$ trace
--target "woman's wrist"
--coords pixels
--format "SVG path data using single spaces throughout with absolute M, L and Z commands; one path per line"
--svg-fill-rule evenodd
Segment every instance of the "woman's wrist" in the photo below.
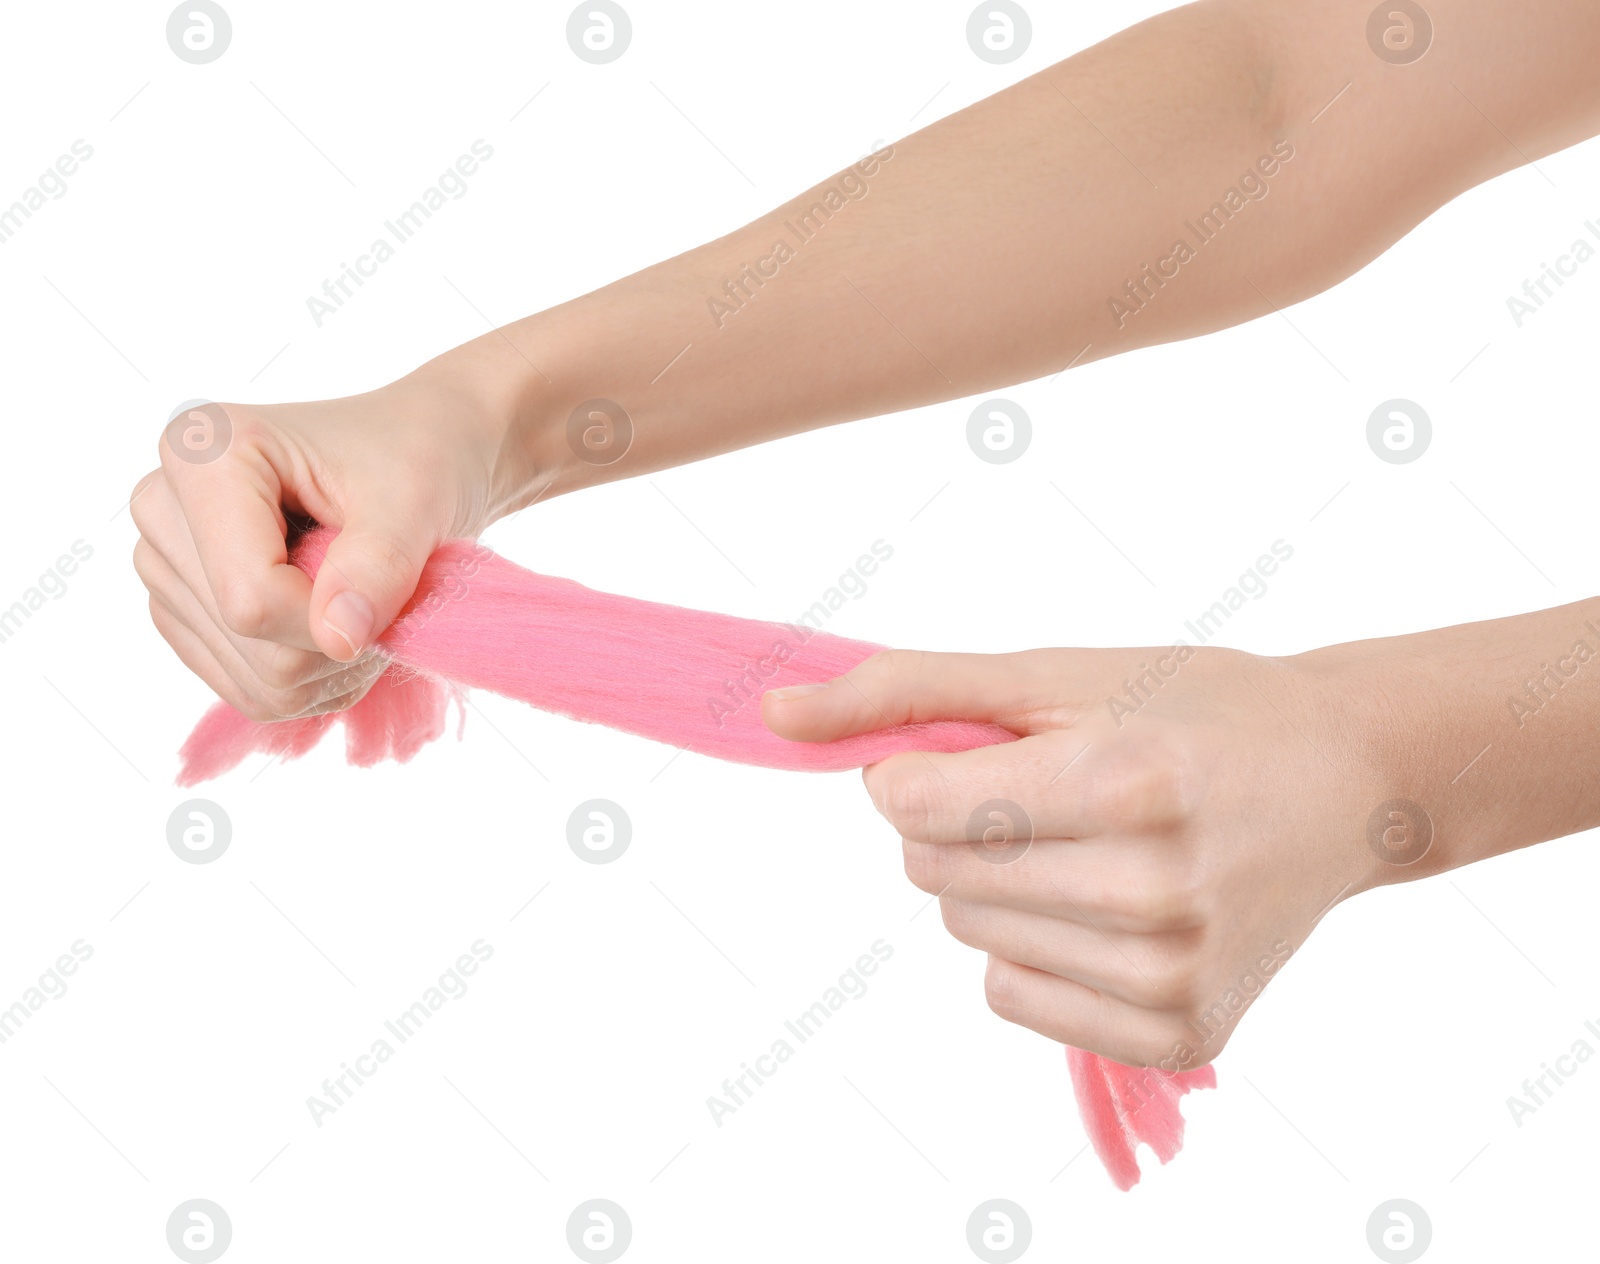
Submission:
M 1330 751 L 1373 802 L 1365 828 L 1371 856 L 1367 886 L 1414 880 L 1600 824 L 1600 792 L 1589 773 L 1600 753 L 1600 602 L 1590 601 L 1513 617 L 1319 649 L 1288 660 L 1318 686 Z
M 1356 889 L 1363 890 L 1431 875 L 1477 858 L 1459 854 L 1465 842 L 1455 808 L 1464 797 L 1450 782 L 1458 767 L 1446 771 L 1472 722 L 1466 693 L 1450 689 L 1424 645 L 1409 637 L 1330 645 L 1286 660 L 1313 693 L 1316 728 L 1305 739 L 1319 749 L 1316 757 L 1332 765 L 1342 775 L 1357 805 L 1350 826 L 1362 835 Z
M 565 441 L 565 417 L 557 418 L 559 395 L 554 368 L 569 363 L 549 344 L 548 369 L 525 348 L 539 317 L 531 317 L 503 330 L 496 330 L 451 349 L 408 374 L 394 386 L 446 393 L 461 402 L 454 414 L 470 420 L 458 424 L 457 438 L 470 450 L 473 467 L 483 470 L 484 526 L 532 503 L 583 485 L 582 471 Z

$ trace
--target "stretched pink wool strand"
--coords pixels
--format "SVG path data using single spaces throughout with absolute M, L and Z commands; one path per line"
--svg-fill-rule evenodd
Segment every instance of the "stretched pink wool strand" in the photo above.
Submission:
M 760 720 L 760 695 L 771 688 L 830 680 L 850 670 L 883 647 L 795 625 L 748 620 L 596 592 L 574 582 L 530 573 L 474 542 L 452 541 L 430 558 L 412 600 L 378 642 L 391 666 L 356 706 L 336 714 L 264 725 L 252 722 L 223 702 L 208 710 L 180 751 L 179 785 L 191 786 L 227 772 L 255 752 L 290 758 L 306 754 L 334 725 L 344 725 L 348 762 L 366 767 L 388 758 L 405 762 L 445 731 L 448 707 L 470 688 L 485 689 L 579 721 L 599 724 L 730 761 L 788 770 L 828 771 L 858 768 L 905 750 L 957 752 L 1015 740 L 1016 734 L 994 725 L 955 720 L 910 724 L 824 743 L 795 743 L 774 735 Z M 1184 1122 L 1177 1101 L 1192 1088 L 1216 1085 L 1212 1068 L 1177 1073 L 1130 1068 L 1078 1049 L 1066 1050 L 1079 1108 L 1094 1147 L 1118 1188 L 1128 1189 L 1140 1179 L 1134 1150 L 1143 1141 L 1165 1163 L 1181 1149 Z M 289 559 L 314 577 L 335 533 L 319 527 L 295 540 Z

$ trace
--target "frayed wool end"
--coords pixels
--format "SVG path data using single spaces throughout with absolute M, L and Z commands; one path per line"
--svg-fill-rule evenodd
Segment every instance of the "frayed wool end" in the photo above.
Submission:
M 356 705 L 340 712 L 265 724 L 252 721 L 223 701 L 210 708 L 179 751 L 180 767 L 175 783 L 189 788 L 227 773 L 252 754 L 267 754 L 286 761 L 301 757 L 315 747 L 331 728 L 342 723 L 346 732 L 346 759 L 352 766 L 369 767 L 386 760 L 407 763 L 426 745 L 444 734 L 449 705 L 454 702 L 461 711 L 458 739 L 465 727 L 464 693 L 450 683 L 422 673 L 387 670 Z
M 1066 1055 L 1080 1113 L 1095 1151 L 1116 1187 L 1127 1192 L 1142 1178 L 1136 1155 L 1138 1143 L 1148 1144 L 1164 1166 L 1182 1149 L 1185 1123 L 1178 1101 L 1193 1089 L 1216 1087 L 1216 1073 L 1210 1065 L 1190 1071 L 1168 1072 L 1159 1069 L 1130 1067 L 1095 1054 L 1068 1047 Z

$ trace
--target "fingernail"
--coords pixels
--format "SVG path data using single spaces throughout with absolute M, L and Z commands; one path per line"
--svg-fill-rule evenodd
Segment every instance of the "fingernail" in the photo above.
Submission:
M 781 700 L 790 700 L 814 694 L 828 688 L 828 683 L 824 682 L 784 687 L 769 691 L 768 696 Z
M 347 590 L 336 595 L 329 603 L 324 615 L 323 625 L 346 642 L 353 657 L 361 651 L 372 632 L 374 617 L 372 606 L 361 594 L 353 590 Z

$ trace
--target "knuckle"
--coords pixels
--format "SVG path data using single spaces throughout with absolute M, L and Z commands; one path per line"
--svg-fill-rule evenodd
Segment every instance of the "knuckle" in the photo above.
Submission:
M 253 580 L 237 580 L 223 585 L 215 593 L 218 611 L 226 628 L 238 637 L 258 638 L 266 626 L 269 615 L 266 595 Z
M 881 791 L 881 812 L 904 838 L 927 843 L 934 842 L 932 827 L 938 813 L 939 792 L 928 775 L 909 772 L 889 777 Z
M 907 877 L 915 887 L 930 894 L 939 894 L 949 883 L 945 859 L 946 849 L 936 844 L 927 844 L 904 838 L 902 844 L 905 870 Z
M 1117 1060 L 1135 1068 L 1160 1068 L 1164 1060 L 1169 1061 L 1180 1038 L 1175 1027 L 1170 1030 L 1164 1027 L 1158 1030 L 1132 1035 L 1123 1049 L 1119 1049 Z M 1155 1085 L 1150 1085 L 1151 1091 L 1159 1091 Z
M 1177 931 L 1192 928 L 1205 920 L 1204 885 L 1185 868 L 1174 865 L 1160 865 L 1147 870 L 1127 891 L 1122 900 L 1124 916 L 1139 929 L 1151 932 Z
M 1174 825 L 1186 815 L 1184 784 L 1179 761 L 1164 749 L 1146 747 L 1140 750 L 1124 752 L 1120 758 L 1100 769 L 1091 780 L 1088 793 L 1090 809 L 1094 817 L 1126 830 L 1152 830 Z
M 235 708 L 248 719 L 255 723 L 264 724 L 274 723 L 284 718 L 257 699 L 246 697 L 234 704 Z
M 1251 968 L 1237 974 L 1225 975 L 1213 969 L 1206 978 L 1200 979 L 1179 1015 L 1192 1043 L 1204 1051 L 1207 1061 L 1218 1055 L 1247 1011 L 1254 1005 L 1271 982 L 1270 971 L 1265 977 Z
M 862 706 L 879 719 L 886 713 L 897 722 L 915 718 L 915 682 L 925 665 L 927 656 L 925 651 L 891 648 L 880 651 L 865 661 L 851 673 L 864 699 Z
M 984 983 L 985 1000 L 992 1012 L 1003 1019 L 1015 1022 L 1021 1016 L 1020 974 L 1015 966 L 997 957 L 991 957 L 986 969 Z
M 1197 1070 L 1215 1060 L 1225 1048 L 1233 1030 L 1232 1021 L 1219 1025 L 1214 1022 L 1209 1028 L 1195 1026 L 1205 1020 L 1203 1015 L 1194 1013 L 1185 1021 L 1174 1020 L 1167 1027 L 1168 1046 L 1163 1052 L 1166 1068 L 1184 1071 Z
M 939 898 L 941 917 L 946 930 L 959 942 L 971 947 L 980 947 L 982 917 L 975 907 L 967 901 L 952 897 L 947 896 Z
M 130 518 L 141 535 L 158 542 L 164 537 L 171 537 L 175 534 L 172 526 L 175 516 L 175 504 L 171 486 L 161 470 L 156 470 L 144 478 L 131 492 L 128 503 Z
M 154 569 L 155 551 L 142 536 L 136 541 L 132 555 L 132 563 L 136 575 L 147 590 L 153 592 L 155 588 L 154 577 Z
M 153 497 L 140 493 L 146 491 L 146 486 L 142 481 L 130 495 L 129 506 L 130 516 L 141 537 L 149 534 L 153 524 L 153 515 L 151 504 Z
M 896 648 L 889 648 L 878 652 L 862 664 L 863 673 L 872 678 L 898 678 L 910 673 L 921 652 Z
M 324 662 L 323 656 L 282 642 L 267 642 L 258 673 L 263 682 L 272 688 L 291 689 L 314 682 Z
M 1199 1003 L 1201 981 L 1199 973 L 1192 962 L 1185 958 L 1161 963 L 1146 969 L 1139 979 L 1137 990 L 1141 1004 L 1147 1008 L 1163 1011 L 1187 1013 Z
M 268 688 L 258 693 L 258 701 L 264 707 L 274 720 L 295 718 L 305 711 L 312 700 L 301 689 L 280 689 Z

